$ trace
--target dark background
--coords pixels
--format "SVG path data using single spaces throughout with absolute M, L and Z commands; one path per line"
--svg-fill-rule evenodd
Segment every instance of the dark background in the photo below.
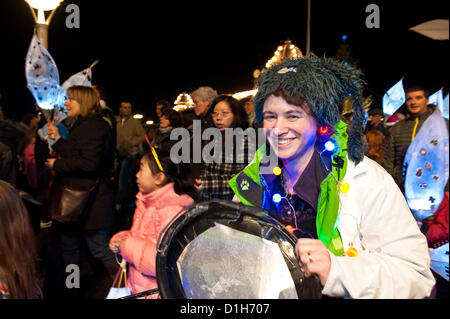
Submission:
M 104 86 L 107 94 L 106 103 L 117 112 L 121 99 L 131 99 L 135 112 L 143 112 L 146 119 L 155 119 L 154 107 L 157 100 L 166 98 L 171 104 L 182 91 L 190 92 L 203 85 L 210 85 L 220 93 L 234 93 L 253 88 L 253 69 L 261 69 L 272 56 L 277 47 L 289 39 L 306 54 L 307 0 L 268 2 L 207 2 L 203 3 L 164 1 L 157 2 L 141 1 L 65 0 L 54 14 L 49 31 L 49 51 L 58 66 L 61 83 L 73 74 L 89 66 L 97 59 L 101 62 L 93 68 L 93 83 Z M 421 83 L 433 93 L 441 87 L 448 87 L 448 41 L 433 40 L 407 29 L 433 19 L 448 19 L 448 11 L 444 1 L 325 1 L 311 0 L 311 51 L 316 55 L 335 56 L 345 33 L 353 57 L 358 60 L 358 67 L 364 70 L 368 93 L 375 95 L 375 105 L 380 106 L 382 95 L 403 76 L 405 85 Z M 25 113 L 34 109 L 34 101 L 26 86 L 24 70 L 25 57 L 33 34 L 34 22 L 28 5 L 22 0 L 1 0 L 0 5 L 0 34 L 1 46 L 0 91 L 3 97 L 1 104 L 7 116 L 18 119 Z M 365 26 L 366 6 L 375 2 L 380 8 L 381 25 L 379 29 L 369 29 Z M 65 24 L 66 16 L 65 7 L 71 3 L 79 5 L 81 22 L 79 29 L 68 29 Z

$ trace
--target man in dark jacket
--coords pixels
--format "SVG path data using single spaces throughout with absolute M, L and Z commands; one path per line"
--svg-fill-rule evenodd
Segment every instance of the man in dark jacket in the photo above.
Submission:
M 392 175 L 399 188 L 403 189 L 402 173 L 404 158 L 407 150 L 412 141 L 424 122 L 432 113 L 428 107 L 428 91 L 420 86 L 412 86 L 406 90 L 406 105 L 409 115 L 406 119 L 400 121 L 394 126 L 393 126 L 389 135 L 385 146 L 384 159 L 383 165 L 387 172 Z

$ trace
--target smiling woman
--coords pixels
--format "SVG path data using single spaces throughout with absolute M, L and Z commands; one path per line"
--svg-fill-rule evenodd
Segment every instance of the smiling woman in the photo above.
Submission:
M 261 75 L 255 100 L 256 117 L 266 130 L 267 143 L 258 150 L 253 161 L 241 172 L 228 181 L 238 200 L 247 205 L 261 207 L 271 216 L 279 221 L 298 238 L 295 250 L 300 266 L 306 277 L 318 276 L 323 287 L 322 294 L 334 297 L 369 298 L 423 298 L 429 296 L 434 280 L 428 266 L 429 258 L 425 239 L 419 230 L 400 191 L 388 174 L 377 163 L 363 156 L 364 113 L 360 95 L 362 90 L 362 73 L 335 60 L 313 57 L 289 60 L 272 67 Z M 338 118 L 343 101 L 349 96 L 353 96 L 353 122 L 349 127 Z M 262 173 L 268 148 L 277 155 L 279 168 L 271 173 Z
M 113 253 L 107 248 L 110 237 L 109 229 L 114 223 L 113 207 L 113 191 L 110 184 L 111 173 L 113 166 L 113 155 L 114 149 L 112 128 L 99 114 L 99 98 L 95 90 L 90 87 L 80 86 L 72 86 L 67 91 L 69 98 L 65 103 L 73 123 L 69 128 L 69 133 L 66 139 L 60 137 L 57 126 L 49 124 L 47 132 L 50 138 L 55 140 L 53 147 L 57 154 L 57 158 L 48 159 L 46 165 L 54 170 L 55 175 L 50 192 L 51 208 L 51 216 L 55 219 L 51 230 L 60 236 L 60 247 L 65 265 L 74 264 L 80 265 L 81 239 L 86 240 L 87 246 L 95 258 L 102 262 L 111 277 L 106 279 L 111 281 L 104 286 L 110 286 L 117 269 L 117 265 Z M 87 202 L 80 209 L 80 215 L 77 220 L 65 222 L 56 217 L 68 203 L 61 205 L 61 199 L 59 190 L 61 185 L 73 191 L 84 192 L 89 191 Z
M 308 110 L 306 104 L 300 105 L 289 104 L 283 97 L 282 93 L 277 93 L 267 97 L 263 110 L 263 126 L 266 130 L 266 134 L 268 134 L 268 140 L 271 146 L 275 151 L 277 155 L 281 160 L 286 159 L 292 159 L 294 156 L 299 158 L 299 162 L 308 162 L 312 155 L 314 148 L 318 126 L 315 119 Z

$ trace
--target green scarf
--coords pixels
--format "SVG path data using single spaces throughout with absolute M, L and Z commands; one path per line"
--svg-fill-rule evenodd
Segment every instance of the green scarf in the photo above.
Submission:
M 345 163 L 338 174 L 338 168 L 333 166 L 332 169 L 333 174 L 330 173 L 320 184 L 320 191 L 318 200 L 318 204 L 316 220 L 316 228 L 318 237 L 324 244 L 334 255 L 339 256 L 343 255 L 344 251 L 341 237 L 336 225 L 339 207 L 339 190 L 337 181 L 338 175 L 341 182 L 344 177 L 347 167 L 347 142 L 348 136 L 346 132 L 348 126 L 344 122 L 340 121 L 335 126 L 336 132 L 330 137 L 336 141 L 339 148 L 337 155 L 341 157 Z M 244 173 L 260 186 L 259 173 L 259 168 L 260 162 L 265 153 L 265 144 L 258 149 L 252 162 L 244 169 Z M 239 191 L 236 181 L 238 174 L 228 181 L 228 183 L 243 204 L 249 206 L 254 206 L 254 204 L 247 200 Z
M 338 217 L 339 205 L 339 191 L 337 179 L 339 175 L 339 181 L 342 181 L 345 175 L 347 168 L 347 142 L 348 136 L 346 131 L 348 125 L 341 121 L 339 121 L 335 127 L 336 131 L 331 138 L 335 140 L 339 148 L 337 155 L 344 160 L 344 164 L 338 175 L 339 168 L 333 166 L 332 171 L 322 182 L 320 186 L 320 192 L 318 202 L 316 221 L 316 229 L 319 238 L 324 244 L 334 255 L 339 256 L 344 254 L 344 251 L 341 237 L 339 231 L 336 226 L 336 222 Z

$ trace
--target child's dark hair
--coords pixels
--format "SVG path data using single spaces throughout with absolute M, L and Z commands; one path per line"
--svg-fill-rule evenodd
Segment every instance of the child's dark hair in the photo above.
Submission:
M 179 195 L 187 194 L 196 202 L 200 201 L 201 199 L 200 195 L 197 190 L 194 186 L 194 180 L 191 173 L 190 165 L 185 163 L 180 162 L 179 164 L 175 164 L 170 158 L 170 151 L 159 151 L 155 149 L 160 163 L 164 171 L 163 173 L 165 174 L 167 183 L 174 182 L 174 191 Z M 161 171 L 151 151 L 149 151 L 144 154 L 142 158 L 148 165 L 153 175 Z

